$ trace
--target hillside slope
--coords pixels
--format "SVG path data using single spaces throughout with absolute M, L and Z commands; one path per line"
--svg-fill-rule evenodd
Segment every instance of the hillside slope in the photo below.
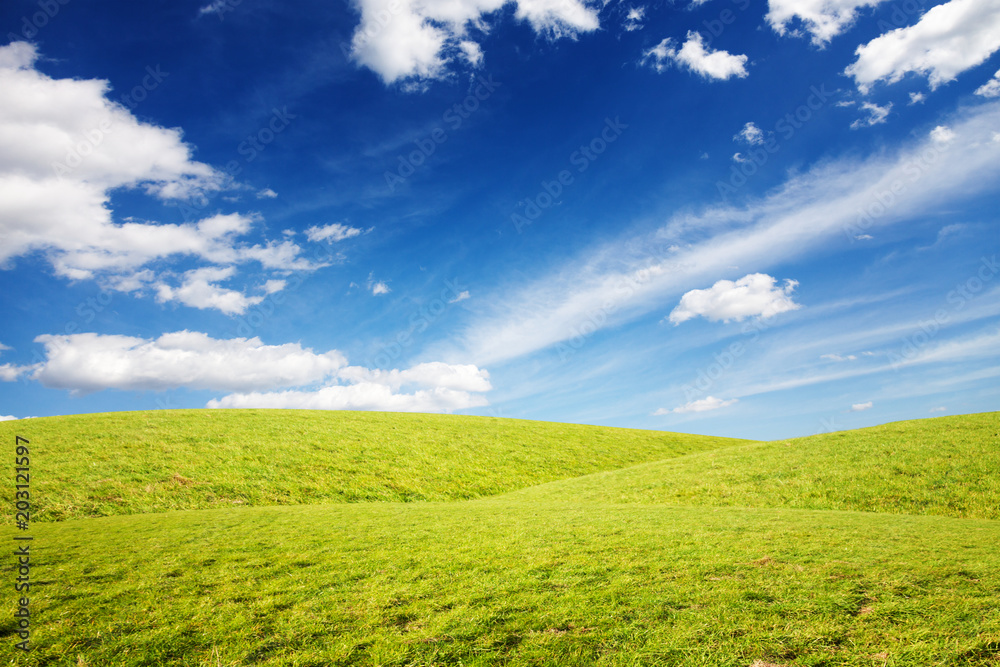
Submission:
M 382 501 L 435 501 L 480 498 L 546 482 L 747 442 L 733 439 L 649 431 L 470 416 L 336 411 L 260 410 L 181 410 L 94 414 L 0 422 L 0 440 L 13 443 L 15 433 L 31 440 L 34 521 L 227 506 Z M 3 517 L 8 524 L 13 517 L 6 511 Z
M 542 503 L 568 501 L 583 502 L 731 506 L 768 508 L 779 507 L 938 515 L 968 518 L 1000 519 L 1000 412 L 898 422 L 856 430 L 714 450 L 543 485 L 511 493 L 511 497 Z

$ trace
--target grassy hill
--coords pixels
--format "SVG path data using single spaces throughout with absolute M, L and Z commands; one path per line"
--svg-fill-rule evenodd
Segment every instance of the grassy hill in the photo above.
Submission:
M 538 486 L 521 492 L 535 502 L 560 501 L 800 508 L 939 515 L 1000 520 L 1000 412 L 890 423 L 872 428 L 719 449 Z
M 289 465 L 302 471 L 334 457 L 339 470 L 318 503 L 302 492 L 258 497 L 261 507 L 218 503 L 209 509 L 139 514 L 141 503 L 118 505 L 119 515 L 43 522 L 32 527 L 34 650 L 28 657 L 13 650 L 14 618 L 0 617 L 0 664 L 112 666 L 494 666 L 687 665 L 703 667 L 848 666 L 868 667 L 997 666 L 1000 655 L 1000 523 L 987 515 L 997 475 L 997 413 L 933 419 L 774 443 L 685 439 L 675 434 L 444 416 L 356 413 L 184 412 L 124 413 L 15 424 L 18 432 L 31 425 L 39 443 L 48 438 L 46 457 L 33 460 L 38 480 L 59 471 L 48 492 L 70 499 L 68 487 L 101 441 L 125 452 L 105 459 L 141 477 L 143 452 L 169 450 L 151 460 L 163 476 L 193 450 L 216 458 L 202 479 L 273 491 L 281 477 L 239 479 L 240 472 L 270 471 L 274 453 L 297 448 Z M 399 502 L 371 471 L 377 469 L 443 501 Z M 322 449 L 328 430 L 365 442 L 365 457 Z M 388 492 L 380 502 L 345 502 L 344 487 Z M 471 451 L 492 462 L 475 468 L 488 482 L 459 469 L 480 461 Z M 666 453 L 659 462 L 637 464 L 656 445 Z M 14 577 L 12 557 L 0 565 L 8 582 Z M 13 588 L 5 583 L 4 604 L 13 609 Z M 447 496 L 456 479 L 471 486 Z M 141 490 L 145 478 L 122 480 Z M 10 540 L 14 529 L 3 527 L 0 538 Z
M 468 416 L 338 411 L 260 410 L 181 410 L 90 414 L 0 423 L 0 440 L 12 442 L 16 433 L 28 439 L 38 472 L 33 483 L 36 521 L 230 506 L 344 502 L 457 500 L 493 495 L 542 483 L 747 442 L 732 439 L 651 431 Z

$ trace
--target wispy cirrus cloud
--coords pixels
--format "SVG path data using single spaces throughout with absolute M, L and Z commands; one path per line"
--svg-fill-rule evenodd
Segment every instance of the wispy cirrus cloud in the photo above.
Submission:
M 583 328 L 595 331 L 627 322 L 644 314 L 672 308 L 680 295 L 732 272 L 731 266 L 753 267 L 759 271 L 836 244 L 854 242 L 860 219 L 868 232 L 950 204 L 973 193 L 995 191 L 1000 180 L 1000 151 L 992 138 L 1000 121 L 1000 104 L 989 103 L 967 110 L 946 123 L 955 136 L 944 151 L 928 134 L 891 153 L 879 153 L 865 159 L 851 157 L 829 160 L 790 178 L 770 195 L 742 206 L 720 206 L 681 216 L 649 236 L 626 238 L 601 246 L 520 287 L 484 298 L 490 307 L 481 311 L 462 333 L 460 349 L 451 352 L 456 358 L 473 360 L 482 366 L 530 354 L 580 335 Z M 864 217 L 871 206 L 887 196 L 891 192 L 892 204 L 870 220 Z M 934 146 L 934 161 L 921 158 Z M 714 232 L 706 239 L 704 229 Z

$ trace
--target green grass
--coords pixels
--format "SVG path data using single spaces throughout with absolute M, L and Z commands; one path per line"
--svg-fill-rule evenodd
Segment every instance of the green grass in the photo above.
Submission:
M 134 665 L 611 665 L 664 664 L 749 666 L 754 660 L 801 665 L 873 665 L 872 656 L 887 653 L 893 665 L 994 665 L 1000 642 L 1000 570 L 997 566 L 998 522 L 838 512 L 554 504 L 540 508 L 498 500 L 489 502 L 304 506 L 212 510 L 70 521 L 42 526 L 36 539 L 39 569 L 48 582 L 35 595 L 38 649 L 34 657 L 45 664 Z
M 940 418 L 774 443 L 704 440 L 684 441 L 681 435 L 536 423 L 419 415 L 232 412 L 228 433 L 205 426 L 217 413 L 138 413 L 66 418 L 73 427 L 34 432 L 38 442 L 60 438 L 33 472 L 41 479 L 52 460 L 69 480 L 95 452 L 69 447 L 90 428 L 119 445 L 144 422 L 150 430 L 116 462 L 131 467 L 163 438 L 172 449 L 204 451 L 205 433 L 230 448 L 213 469 L 216 480 L 238 473 L 261 447 L 270 454 L 303 442 L 324 442 L 317 434 L 370 426 L 368 457 L 355 470 L 381 469 L 445 501 L 346 503 L 344 495 L 277 497 L 271 506 L 233 506 L 139 514 L 140 504 L 125 505 L 131 514 L 44 522 L 32 526 L 34 651 L 27 657 L 13 650 L 12 614 L 0 616 L 0 664 L 77 666 L 277 666 L 599 665 L 944 667 L 1000 666 L 1000 524 L 986 509 L 996 498 L 998 413 Z M 493 461 L 477 499 L 447 495 L 449 480 L 473 478 L 460 471 L 435 471 L 428 462 L 466 464 L 464 444 Z M 635 465 L 647 443 L 659 443 L 669 460 Z M 347 469 L 328 488 L 382 488 L 374 476 L 355 486 Z M 302 469 L 340 453 L 303 455 L 292 463 Z M 0 580 L 13 581 L 12 557 L 0 562 Z M 3 582 L 6 608 L 13 609 L 13 587 Z M 530 445 L 503 443 L 520 433 Z M 0 536 L 11 545 L 12 527 L 3 527 Z M 272 413 L 284 430 L 266 428 Z M 395 441 L 416 448 L 409 459 Z
M 540 503 L 560 501 L 762 507 L 780 507 L 939 515 L 970 518 L 1000 519 L 1000 413 L 981 414 L 901 422 L 851 431 L 727 448 L 586 476 L 566 482 L 547 484 L 522 491 L 524 497 Z
M 337 411 L 259 410 L 179 410 L 96 414 L 0 422 L 0 441 L 13 442 L 16 433 L 30 440 L 36 472 L 33 483 L 36 521 L 245 505 L 396 501 L 437 501 L 485 497 L 541 483 L 750 441 L 663 432 L 469 416 Z M 6 524 L 14 518 L 5 513 Z

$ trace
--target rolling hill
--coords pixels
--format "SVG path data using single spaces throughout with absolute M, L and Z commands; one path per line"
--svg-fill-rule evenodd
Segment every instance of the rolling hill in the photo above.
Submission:
M 480 418 L 366 413 L 183 412 L 115 413 L 0 425 L 38 442 L 37 489 L 61 499 L 32 530 L 36 585 L 32 593 L 35 650 L 27 656 L 13 650 L 14 618 L 0 620 L 0 661 L 28 665 L 297 665 L 491 665 L 904 666 L 1000 664 L 1000 526 L 995 517 L 999 413 L 940 418 L 769 443 Z M 74 503 L 73 478 L 103 464 L 113 474 L 135 494 L 95 518 Z M 218 491 L 224 481 L 245 494 L 246 504 L 210 502 L 183 483 L 160 506 L 138 500 L 151 480 L 175 473 Z M 306 471 L 326 464 L 329 480 L 318 497 L 296 489 L 294 480 L 253 474 L 284 469 Z M 214 451 L 213 465 L 178 469 L 191 451 Z M 373 470 L 422 495 L 402 497 Z M 344 492 L 357 488 L 386 499 L 373 502 Z M 291 449 L 297 452 L 282 468 L 272 457 Z M 169 504 L 208 504 L 201 510 L 170 509 Z M 13 559 L 6 560 L 5 577 L 14 577 Z M 324 444 L 348 441 L 339 452 Z

